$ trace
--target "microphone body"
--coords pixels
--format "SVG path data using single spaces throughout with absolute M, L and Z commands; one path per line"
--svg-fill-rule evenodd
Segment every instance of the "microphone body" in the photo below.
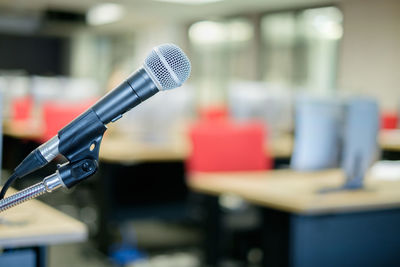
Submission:
M 121 118 L 123 114 L 155 94 L 160 91 L 144 69 L 140 68 L 118 86 L 103 97 L 87 110 L 58 132 L 58 134 L 37 148 L 28 155 L 15 170 L 19 178 L 24 176 L 45 165 L 56 157 L 60 153 L 70 160 L 71 157 L 87 149 L 82 143 L 89 139 L 96 138 L 99 134 L 101 137 L 106 129 L 105 125 Z M 98 137 L 95 146 L 102 140 Z
M 22 177 L 42 167 L 52 160 L 58 155 L 61 154 L 67 158 L 70 162 L 81 160 L 86 158 L 97 159 L 101 140 L 106 129 L 106 125 L 119 119 L 123 114 L 155 94 L 161 90 L 168 90 L 181 86 L 184 81 L 189 77 L 191 67 L 189 60 L 180 48 L 172 44 L 164 44 L 153 49 L 146 59 L 143 66 L 136 71 L 118 86 L 98 101 L 91 107 L 58 132 L 58 134 L 31 152 L 14 171 L 15 177 Z
M 91 107 L 96 114 L 103 123 L 107 124 L 110 122 L 114 122 L 123 116 L 123 114 L 158 92 L 160 91 L 143 68 L 140 68 L 121 84 L 106 95 Z

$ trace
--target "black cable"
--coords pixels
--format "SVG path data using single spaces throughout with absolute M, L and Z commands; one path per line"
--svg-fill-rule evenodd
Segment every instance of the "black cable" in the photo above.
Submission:
M 16 173 L 13 173 L 8 179 L 2 188 L 0 192 L 0 199 L 1 201 L 4 197 L 7 191 L 13 182 L 17 179 L 18 179 L 18 175 L 17 177 Z

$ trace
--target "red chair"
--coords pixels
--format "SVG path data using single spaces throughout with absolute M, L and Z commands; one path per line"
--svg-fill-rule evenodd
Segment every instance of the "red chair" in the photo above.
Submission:
M 257 122 L 238 123 L 227 119 L 227 113 L 214 110 L 201 113 L 201 119 L 189 129 L 189 136 L 193 147 L 186 163 L 187 171 L 192 172 L 200 171 L 205 172 L 242 171 L 249 171 L 266 170 L 272 168 L 272 161 L 270 156 L 264 150 L 265 132 L 263 125 Z M 220 251 L 224 251 L 224 256 L 228 255 L 243 258 L 247 255 L 250 248 L 255 247 L 258 242 L 248 236 L 255 236 L 258 229 L 258 223 L 261 219 L 257 210 L 243 202 L 236 207 L 232 207 L 220 206 L 211 208 L 203 206 L 205 202 L 202 195 L 191 194 L 191 205 L 196 209 L 201 210 L 202 214 L 214 214 L 214 209 L 218 209 L 218 213 L 221 213 L 221 222 L 224 228 L 224 234 L 222 239 L 218 241 L 217 247 L 221 248 Z M 235 242 L 240 243 L 241 251 L 240 256 L 230 245 Z M 216 215 L 205 215 L 206 218 Z M 202 223 L 208 223 L 207 219 Z
M 397 114 L 393 112 L 384 112 L 381 116 L 381 129 L 395 129 L 399 126 L 397 125 L 398 123 L 399 119 Z
M 94 103 L 94 99 L 89 101 L 82 102 L 76 103 L 67 103 L 48 102 L 43 104 L 42 109 L 43 116 L 44 132 L 42 136 L 39 141 L 43 142 L 48 140 L 54 136 L 65 126 L 82 113 Z
M 12 108 L 12 113 L 11 117 L 13 121 L 21 121 L 30 119 L 33 106 L 33 100 L 32 98 L 28 96 L 29 97 L 18 98 L 13 100 L 11 110 Z
M 219 119 L 217 120 L 201 120 L 190 128 L 189 135 L 192 145 L 192 150 L 187 161 L 187 167 L 188 171 L 203 171 L 207 172 L 222 171 L 239 171 L 264 170 L 272 168 L 272 162 L 271 158 L 265 151 L 264 147 L 265 133 L 263 125 L 257 122 L 240 123 L 236 123 L 227 119 Z
M 203 121 L 210 121 L 225 120 L 225 121 L 229 119 L 229 115 L 228 111 L 225 107 L 221 107 L 215 106 L 217 107 L 210 107 L 202 109 L 200 109 L 199 114 L 200 120 Z

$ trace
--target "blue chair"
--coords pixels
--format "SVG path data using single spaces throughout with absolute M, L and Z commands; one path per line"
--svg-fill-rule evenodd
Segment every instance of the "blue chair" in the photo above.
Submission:
M 339 101 L 326 98 L 316 97 L 302 97 L 296 103 L 295 126 L 295 139 L 294 148 L 290 164 L 292 169 L 303 171 L 310 171 L 331 168 L 339 167 L 341 129 L 343 112 L 343 106 Z

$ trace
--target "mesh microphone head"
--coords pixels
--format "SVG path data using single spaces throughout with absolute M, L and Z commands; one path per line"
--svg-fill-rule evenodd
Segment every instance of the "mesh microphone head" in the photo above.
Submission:
M 173 44 L 164 44 L 154 48 L 145 60 L 143 67 L 155 83 L 160 90 L 166 90 L 175 88 L 180 86 L 186 81 L 189 76 L 191 68 L 190 61 L 184 53 L 180 48 Z

